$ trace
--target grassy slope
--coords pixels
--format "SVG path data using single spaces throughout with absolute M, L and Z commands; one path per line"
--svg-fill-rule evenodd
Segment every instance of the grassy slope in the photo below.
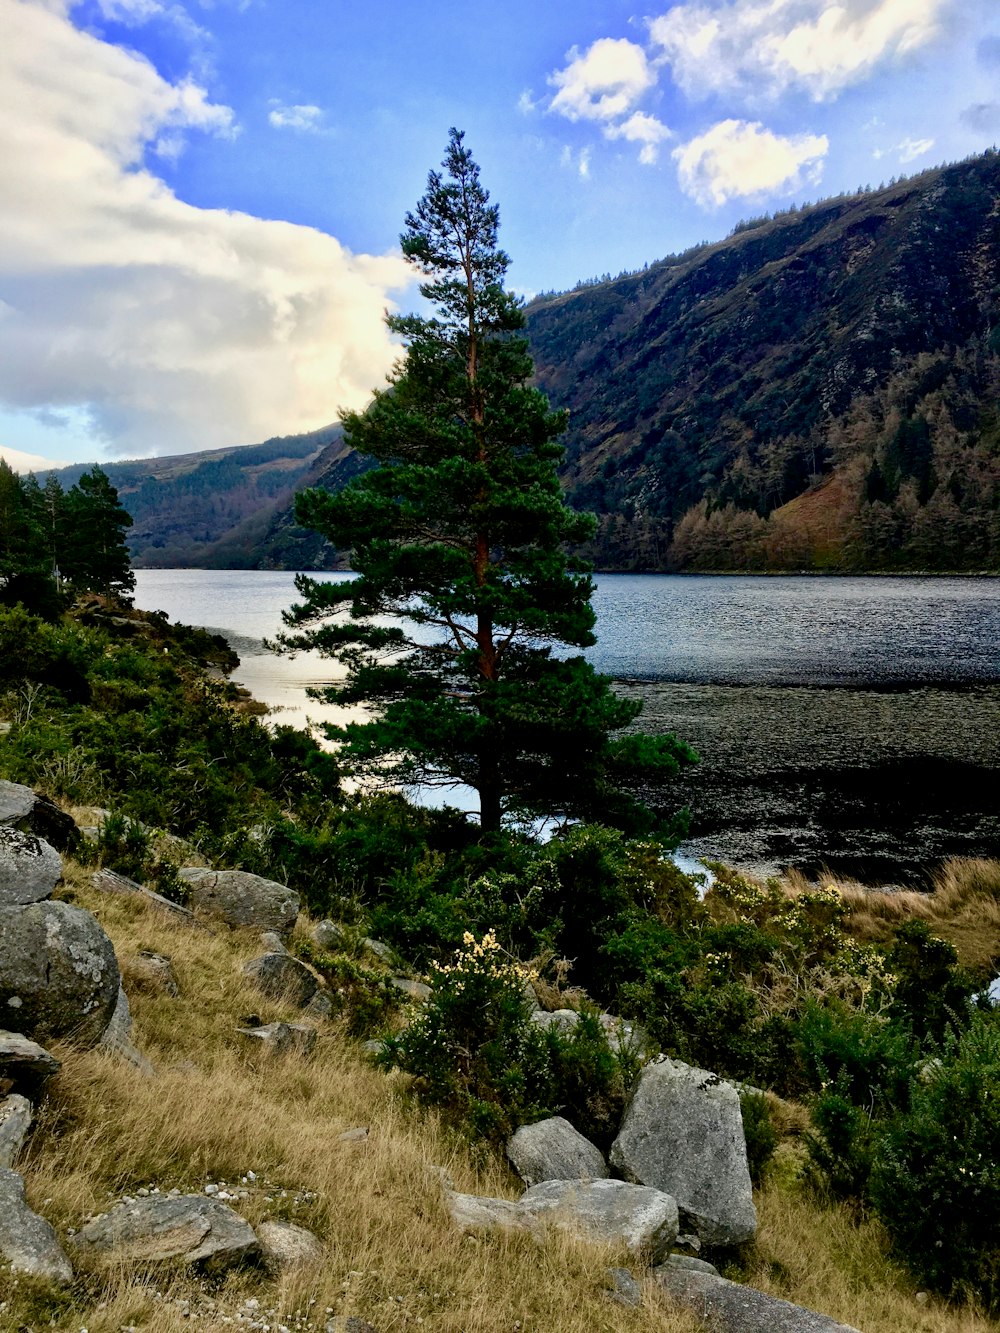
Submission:
M 235 1185 L 249 1169 L 260 1177 L 249 1198 L 238 1206 L 253 1224 L 267 1217 L 299 1221 L 321 1236 L 326 1251 L 321 1265 L 277 1280 L 246 1270 L 213 1287 L 182 1273 L 154 1280 L 127 1266 L 82 1274 L 70 1294 L 54 1298 L 0 1273 L 0 1328 L 41 1328 L 110 1333 L 132 1326 L 159 1333 L 191 1327 L 186 1301 L 204 1329 L 228 1328 L 247 1299 L 259 1299 L 266 1323 L 295 1331 L 323 1327 L 327 1310 L 369 1318 L 382 1333 L 417 1328 L 452 1333 L 557 1333 L 588 1329 L 693 1333 L 692 1321 L 648 1298 L 641 1310 L 625 1310 L 605 1298 L 605 1270 L 627 1256 L 553 1235 L 540 1247 L 526 1238 L 461 1238 L 448 1223 L 436 1168 L 444 1167 L 460 1190 L 517 1197 L 517 1183 L 500 1160 L 478 1156 L 409 1102 L 404 1079 L 375 1071 L 336 1025 L 324 1024 L 315 1058 L 274 1060 L 243 1050 L 234 1030 L 251 1011 L 266 1020 L 294 1017 L 243 984 L 240 965 L 260 949 L 256 934 L 192 931 L 135 900 L 100 895 L 89 886 L 89 873 L 68 863 L 66 894 L 96 913 L 115 942 L 133 1005 L 137 1041 L 160 1071 L 153 1080 L 101 1053 L 68 1053 L 23 1165 L 30 1200 L 62 1233 L 141 1186 L 198 1191 L 210 1179 Z M 758 1200 L 762 1231 L 744 1274 L 759 1287 L 823 1311 L 868 1333 L 973 1333 L 993 1326 L 972 1311 L 916 1302 L 914 1287 L 889 1260 L 878 1224 L 855 1222 L 843 1208 L 822 1208 L 802 1191 L 795 1179 L 796 1148 L 789 1143 Z M 127 959 L 143 948 L 171 955 L 183 995 L 178 999 L 144 993 L 130 982 Z M 357 1125 L 371 1126 L 367 1144 L 338 1144 L 337 1134 Z

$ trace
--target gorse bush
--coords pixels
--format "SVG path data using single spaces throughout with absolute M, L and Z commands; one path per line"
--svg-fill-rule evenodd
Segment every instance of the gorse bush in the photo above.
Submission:
M 1000 1023 L 1000 1011 L 974 1013 L 966 1031 L 946 1033 L 938 1061 L 930 1063 L 912 1080 L 909 1109 L 886 1126 L 876 1146 L 870 1196 L 898 1251 L 922 1281 L 943 1294 L 979 1294 L 992 1309 L 1000 1310 Z

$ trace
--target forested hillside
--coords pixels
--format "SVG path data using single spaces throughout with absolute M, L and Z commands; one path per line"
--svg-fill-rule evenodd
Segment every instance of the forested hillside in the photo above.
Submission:
M 746 224 L 727 240 L 651 265 L 645 271 L 539 299 L 529 307 L 529 324 L 539 383 L 556 404 L 571 409 L 565 480 L 574 502 L 602 516 L 592 555 L 603 568 L 883 567 L 971 569 L 1000 567 L 1000 155 L 993 153 L 881 189 Z

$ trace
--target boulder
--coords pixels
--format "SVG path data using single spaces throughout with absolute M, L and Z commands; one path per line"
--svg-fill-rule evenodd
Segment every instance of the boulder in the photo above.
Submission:
M 0 824 L 0 907 L 13 906 L 33 903 L 48 899 L 62 875 L 61 858 L 54 848 L 34 834 L 22 832 L 9 826 Z
M 16 1086 L 35 1086 L 59 1071 L 62 1063 L 41 1046 L 20 1033 L 0 1030 L 0 1083 Z
M 262 930 L 272 930 L 283 936 L 292 929 L 299 911 L 299 895 L 285 885 L 244 871 L 183 868 L 178 874 L 189 885 L 191 906 L 221 921 L 233 928 L 256 927 Z
M 475 1196 L 447 1190 L 445 1196 L 448 1209 L 454 1225 L 463 1232 L 483 1230 L 498 1230 L 528 1232 L 539 1236 L 541 1230 L 532 1215 L 524 1210 L 518 1202 L 495 1198 Z
M 368 1322 L 355 1316 L 336 1316 L 326 1321 L 324 1328 L 324 1333 L 377 1333 L 376 1329 Z
M 79 831 L 73 819 L 45 796 L 19 784 L 0 780 L 0 825 L 9 826 L 39 836 L 61 852 L 75 851 L 81 840 Z
M 717 1277 L 721 1276 L 715 1266 L 708 1262 L 699 1258 L 675 1253 L 670 1255 L 666 1258 L 665 1263 L 679 1269 L 704 1273 Z
M 322 1020 L 330 1018 L 334 1010 L 333 1002 L 329 994 L 322 990 L 318 990 L 303 1009 L 303 1014 L 311 1018 Z
M 118 1264 L 130 1262 L 156 1264 L 174 1262 L 197 1265 L 209 1271 L 219 1272 L 243 1261 L 258 1257 L 260 1245 L 249 1225 L 236 1213 L 219 1200 L 201 1195 L 155 1196 L 120 1204 L 104 1215 L 86 1224 L 73 1239 L 72 1244 L 78 1253 Z
M 151 1063 L 133 1044 L 131 1037 L 133 1023 L 129 1003 L 124 989 L 119 985 L 118 999 L 109 1024 L 101 1038 L 100 1045 L 105 1049 L 122 1057 L 144 1074 L 151 1075 L 155 1072 Z
M 73 1280 L 72 1268 L 51 1225 L 32 1211 L 26 1204 L 23 1177 L 8 1168 L 0 1167 L 0 1258 L 10 1265 L 12 1272 L 63 1284 Z
M 858 1331 L 826 1316 L 763 1293 L 753 1288 L 704 1272 L 692 1270 L 668 1263 L 654 1271 L 655 1283 L 677 1304 L 691 1311 L 709 1333 L 858 1333 Z
M 392 948 L 383 942 L 365 936 L 360 942 L 361 948 L 366 952 L 383 962 L 392 962 L 395 956 Z
M 507 1143 L 507 1155 L 518 1174 L 527 1186 L 549 1180 L 585 1180 L 606 1178 L 610 1174 L 601 1152 L 565 1119 L 557 1116 L 519 1128 Z
M 215 934 L 206 926 L 197 920 L 189 909 L 179 904 L 123 875 L 105 868 L 95 873 L 91 879 L 92 885 L 101 892 L 112 894 L 125 894 L 141 898 L 148 906 L 192 927 L 210 934 Z
M 611 1149 L 610 1162 L 626 1179 L 655 1187 L 673 1196 L 682 1212 L 688 1215 L 701 1242 L 713 1246 L 735 1245 L 751 1239 L 756 1231 L 756 1218 L 746 1154 L 739 1097 L 734 1087 L 714 1074 L 663 1057 L 646 1066 L 635 1083 L 619 1134 Z
M 330 952 L 345 949 L 347 942 L 347 934 L 342 925 L 329 919 L 324 919 L 315 926 L 312 933 L 313 940 L 320 949 Z
M 648 1255 L 652 1262 L 658 1262 L 668 1254 L 678 1231 L 678 1208 L 673 1198 L 654 1188 L 610 1179 L 587 1181 L 546 1181 L 528 1188 L 519 1203 L 520 1209 L 538 1221 L 549 1219 L 560 1228 L 592 1240 L 616 1244 L 624 1243 L 630 1251 Z
M 69 1038 L 84 1046 L 95 1046 L 106 1029 L 117 1004 L 120 980 L 118 965 L 111 941 L 92 914 L 66 903 L 49 901 L 14 907 L 0 907 L 0 1013 L 4 1027 L 43 1042 L 55 1038 Z
M 317 1036 L 315 1028 L 304 1024 L 277 1022 L 252 1028 L 238 1028 L 238 1032 L 258 1043 L 273 1054 L 284 1054 L 293 1051 L 303 1055 L 309 1055 L 315 1047 Z
M 167 956 L 144 950 L 121 961 L 121 970 L 132 988 L 156 994 L 164 994 L 173 998 L 179 998 L 180 992 L 171 959 Z
M 425 983 L 400 977 L 391 977 L 390 984 L 413 1003 L 424 1004 L 429 1000 L 432 994 L 432 988 Z
M 319 989 L 316 978 L 306 965 L 286 953 L 268 953 L 250 961 L 243 967 L 243 974 L 255 984 L 269 998 L 289 1003 L 301 1009 L 307 1006 Z
M 323 1248 L 320 1241 L 310 1230 L 294 1224 L 272 1221 L 266 1221 L 258 1225 L 256 1234 L 261 1247 L 261 1254 L 264 1264 L 274 1272 L 307 1264 L 318 1263 L 323 1257 Z
M 578 1012 L 570 1009 L 561 1009 L 553 1011 L 546 1011 L 537 1009 L 529 1013 L 529 1020 L 540 1028 L 554 1030 L 563 1034 L 567 1034 L 573 1031 L 580 1021 L 580 1016 Z
M 633 1274 L 627 1269 L 615 1267 L 607 1271 L 612 1285 L 608 1293 L 609 1298 L 616 1303 L 629 1308 L 638 1308 L 642 1301 L 642 1293 L 640 1285 Z
M 0 1168 L 12 1168 L 14 1163 L 26 1140 L 33 1118 L 32 1104 L 20 1094 L 10 1094 L 0 1100 Z

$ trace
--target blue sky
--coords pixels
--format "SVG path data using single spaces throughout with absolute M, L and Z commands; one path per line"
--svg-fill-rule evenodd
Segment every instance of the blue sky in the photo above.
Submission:
M 396 248 L 403 215 L 419 196 L 454 124 L 463 129 L 501 213 L 512 286 L 527 294 L 622 270 L 726 234 L 737 220 L 962 157 L 1000 141 L 1000 4 L 995 0 L 678 0 L 509 0 L 504 6 L 475 0 L 377 0 L 366 6 L 332 0 L 0 0 L 0 168 L 0 449 L 17 464 L 132 457 L 245 443 L 326 424 L 382 380 L 395 354 L 381 321 L 386 307 L 408 308 L 414 295 Z

